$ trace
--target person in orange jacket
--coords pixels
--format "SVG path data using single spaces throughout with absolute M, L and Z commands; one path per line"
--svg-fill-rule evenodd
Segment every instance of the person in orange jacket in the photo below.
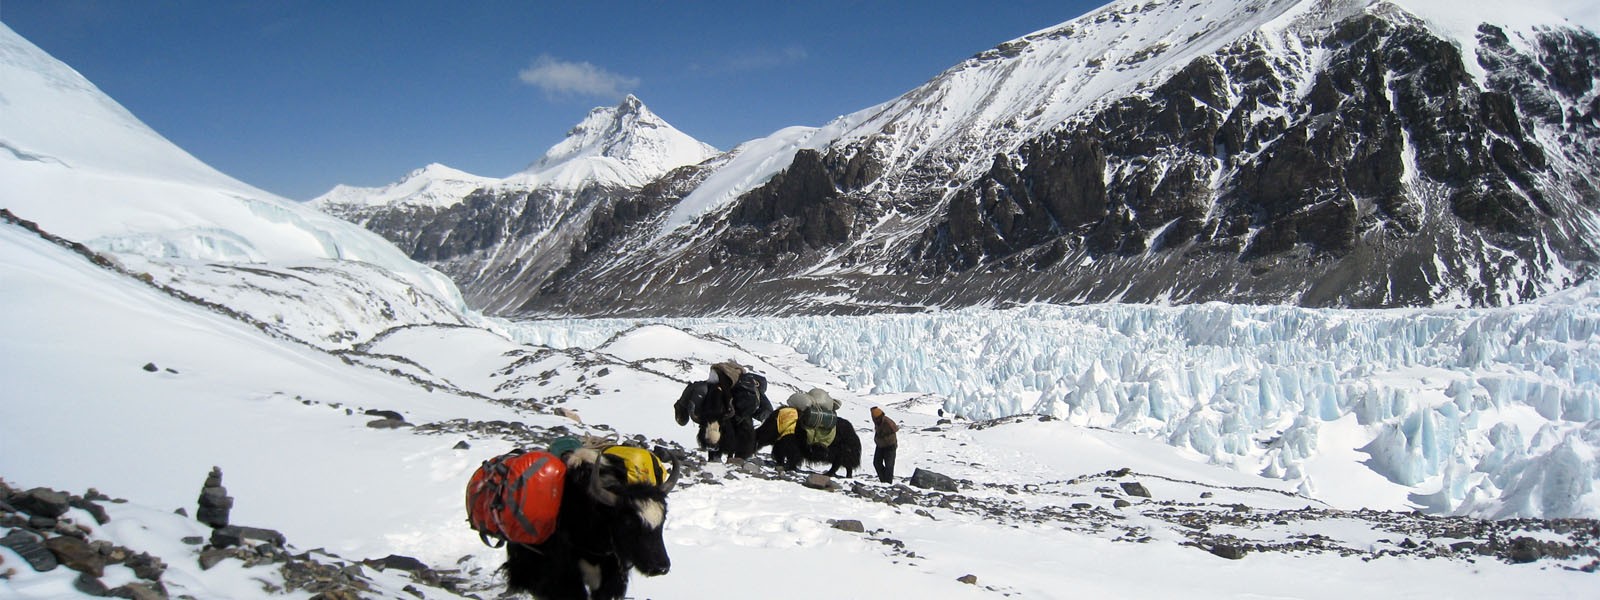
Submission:
M 875 429 L 874 439 L 876 447 L 873 458 L 874 468 L 880 480 L 884 483 L 892 483 L 897 449 L 897 432 L 899 428 L 896 422 L 891 419 L 878 407 L 872 407 L 870 411 Z

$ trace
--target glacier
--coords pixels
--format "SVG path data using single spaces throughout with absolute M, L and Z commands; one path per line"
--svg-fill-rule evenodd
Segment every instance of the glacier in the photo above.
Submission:
M 938 395 L 949 414 L 979 421 L 1033 413 L 1088 427 L 1140 434 L 1182 448 L 1198 460 L 1298 483 L 1302 493 L 1317 496 L 1325 469 L 1315 460 L 1322 454 L 1354 451 L 1365 455 L 1363 466 L 1410 491 L 1410 506 L 1435 513 L 1492 517 L 1592 517 L 1600 515 L 1600 495 L 1593 492 L 1600 475 L 1600 285 L 1591 283 L 1529 304 L 1489 309 L 1342 310 L 1212 303 L 1177 307 L 1134 305 L 1037 305 L 1006 309 L 969 309 L 912 314 L 770 318 L 509 321 L 504 327 L 523 344 L 597 348 L 614 335 L 650 321 L 746 343 L 759 341 L 790 346 L 861 394 L 912 393 Z M 1335 447 L 1351 429 L 1357 447 Z

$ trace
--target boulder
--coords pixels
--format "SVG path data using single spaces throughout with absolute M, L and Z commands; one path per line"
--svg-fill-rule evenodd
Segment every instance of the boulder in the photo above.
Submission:
M 841 520 L 831 520 L 830 524 L 833 528 L 848 532 L 859 533 L 864 533 L 865 529 L 862 521 L 851 519 L 845 519 Z
M 135 582 L 124 585 L 109 591 L 109 597 L 123 598 L 131 600 L 167 600 L 168 596 L 163 586 L 159 583 L 148 584 Z
M 211 545 L 220 548 L 245 545 L 246 540 L 266 542 L 281 547 L 287 543 L 283 534 L 270 529 L 240 526 L 226 526 L 214 530 L 211 537 Z
M 1120 485 L 1124 493 L 1131 496 L 1150 498 L 1151 494 L 1140 482 L 1121 482 Z
M 380 559 L 371 559 L 364 561 L 365 564 L 380 570 L 396 569 L 416 573 L 430 570 L 428 565 L 413 557 L 392 554 Z
M 78 508 L 90 513 L 95 520 L 97 524 L 102 525 L 109 523 L 110 518 L 104 507 L 86 498 L 69 497 L 69 505 L 74 508 Z
M 20 530 L 14 530 L 0 540 L 0 545 L 8 548 L 15 552 L 37 572 L 48 572 L 60 565 L 54 554 L 43 544 L 41 539 L 35 534 Z
M 77 571 L 97 577 L 103 576 L 106 563 L 106 558 L 94 550 L 88 542 L 74 537 L 60 536 L 45 540 L 44 544 L 55 557 L 60 564 Z
M 202 570 L 209 570 L 217 564 L 226 559 L 231 557 L 229 551 L 218 548 L 206 548 L 199 553 L 198 564 Z
M 403 415 L 396 411 L 387 410 L 368 409 L 363 414 L 401 422 L 404 423 L 405 419 Z
M 959 492 L 959 486 L 953 478 L 934 472 L 918 468 L 913 473 L 909 483 L 915 487 L 950 492 Z
M 1534 538 L 1520 537 L 1512 540 L 1509 556 L 1512 563 L 1522 564 L 1534 562 L 1544 557 L 1544 552 L 1539 543 Z
M 166 565 L 161 559 L 143 552 L 130 556 L 123 564 L 133 571 L 136 576 L 149 581 L 158 582 L 165 571 Z
M 1232 560 L 1238 560 L 1243 558 L 1246 554 L 1246 550 L 1240 546 L 1228 544 L 1217 544 L 1208 549 L 1213 555 Z
M 70 507 L 69 498 L 66 494 L 45 488 L 34 488 L 13 496 L 9 500 L 10 504 L 23 512 L 36 516 L 54 519 L 64 515 Z

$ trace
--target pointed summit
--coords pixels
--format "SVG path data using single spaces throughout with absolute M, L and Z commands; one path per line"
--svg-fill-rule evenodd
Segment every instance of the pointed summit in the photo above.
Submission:
M 566 187 L 593 176 L 603 183 L 640 185 L 675 168 L 700 162 L 717 154 L 717 150 L 676 129 L 651 111 L 636 97 L 629 94 L 616 107 L 600 107 L 592 109 L 585 118 L 568 132 L 567 138 L 553 146 L 539 159 L 518 175 Z

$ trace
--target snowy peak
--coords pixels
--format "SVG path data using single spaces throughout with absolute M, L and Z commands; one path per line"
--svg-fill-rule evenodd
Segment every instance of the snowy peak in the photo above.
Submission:
M 630 94 L 615 107 L 596 107 L 577 125 L 569 131 L 566 138 L 549 149 L 542 157 L 512 179 L 524 178 L 572 188 L 585 182 L 610 183 L 631 186 L 641 185 L 675 168 L 698 163 L 717 154 L 717 150 L 676 129 L 651 111 L 636 97 Z
M 424 206 L 442 208 L 454 205 L 474 190 L 495 183 L 497 179 L 476 175 L 437 163 L 433 163 L 413 171 L 396 183 L 379 187 L 363 187 L 340 185 L 311 201 L 312 205 L 322 209 L 337 207 L 360 208 L 386 206 Z
M 597 107 L 567 133 L 567 137 L 523 171 L 502 179 L 479 176 L 436 163 L 413 171 L 392 185 L 373 187 L 339 185 L 310 202 L 319 208 L 342 215 L 394 207 L 445 209 L 455 205 L 477 189 L 526 193 L 540 189 L 556 192 L 572 192 L 591 186 L 638 187 L 676 168 L 701 162 L 718 154 L 718 150 L 679 131 L 648 109 L 637 97 L 629 95 L 616 107 Z

